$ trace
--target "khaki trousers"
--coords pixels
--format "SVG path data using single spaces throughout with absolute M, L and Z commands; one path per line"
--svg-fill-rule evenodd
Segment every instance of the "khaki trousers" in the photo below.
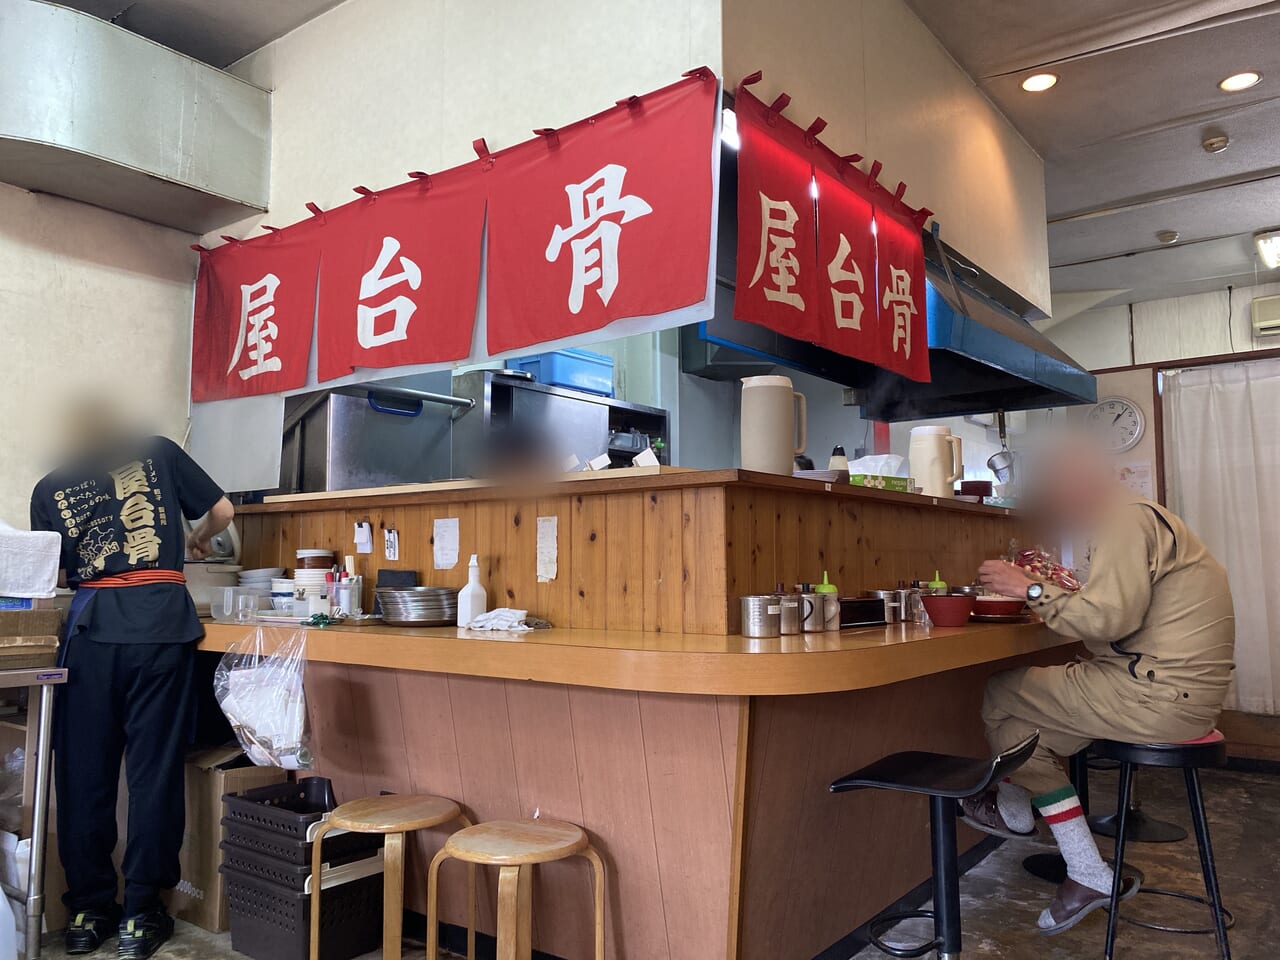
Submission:
M 996 674 L 988 681 L 982 711 L 988 741 L 994 752 L 1005 751 L 1039 730 L 1039 745 L 1030 760 L 1009 778 L 1036 797 L 1070 785 L 1061 761 L 1100 739 L 1139 743 L 1150 742 L 1176 743 L 1201 737 L 1212 729 L 1220 709 L 1215 707 L 1185 702 L 1174 688 L 1130 677 L 1122 662 L 1102 659 L 1049 667 L 1027 667 Z

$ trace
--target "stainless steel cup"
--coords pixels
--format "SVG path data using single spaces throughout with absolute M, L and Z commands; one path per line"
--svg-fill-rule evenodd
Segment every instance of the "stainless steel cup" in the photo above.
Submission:
M 826 629 L 825 622 L 825 605 L 823 599 L 823 595 L 815 593 L 806 593 L 799 595 L 800 607 L 800 616 L 802 631 L 806 633 L 815 632 L 822 632 Z
M 777 597 L 780 608 L 780 631 L 783 636 L 796 635 L 802 633 L 801 614 L 801 599 L 798 595 L 790 594 L 782 594 Z
M 781 608 L 780 599 L 772 594 L 765 596 L 745 596 L 740 599 L 741 607 L 742 635 L 751 638 L 772 638 L 781 636 Z

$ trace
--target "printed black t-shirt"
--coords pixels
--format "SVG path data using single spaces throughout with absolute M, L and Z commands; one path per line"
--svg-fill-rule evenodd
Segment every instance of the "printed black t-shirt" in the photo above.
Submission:
M 139 569 L 183 570 L 186 540 L 180 514 L 193 521 L 203 515 L 224 495 L 222 490 L 181 447 L 164 437 L 150 437 L 112 455 L 88 458 L 51 472 L 36 485 L 31 500 L 31 529 L 58 532 L 62 537 L 61 567 L 66 571 L 68 586 Z M 160 583 L 95 590 L 73 626 L 73 634 L 108 643 L 148 643 L 189 642 L 204 636 L 191 597 L 183 584 Z

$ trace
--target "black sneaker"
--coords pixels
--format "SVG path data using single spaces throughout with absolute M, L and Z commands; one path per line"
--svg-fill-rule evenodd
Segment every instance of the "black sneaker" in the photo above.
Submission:
M 98 949 L 117 932 L 120 914 L 118 908 L 115 912 L 100 910 L 86 910 L 77 912 L 73 915 L 65 933 L 65 947 L 68 955 L 83 955 L 92 953 Z
M 121 923 L 119 929 L 118 960 L 144 960 L 154 955 L 166 941 L 170 939 L 174 931 L 174 921 L 164 910 L 156 910 L 135 916 Z

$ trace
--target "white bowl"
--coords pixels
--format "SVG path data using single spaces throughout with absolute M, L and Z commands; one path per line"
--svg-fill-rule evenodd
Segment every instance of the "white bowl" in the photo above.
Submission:
M 285 568 L 281 567 L 274 567 L 270 568 L 259 568 L 248 570 L 243 570 L 239 573 L 242 579 L 269 579 L 283 575 Z

